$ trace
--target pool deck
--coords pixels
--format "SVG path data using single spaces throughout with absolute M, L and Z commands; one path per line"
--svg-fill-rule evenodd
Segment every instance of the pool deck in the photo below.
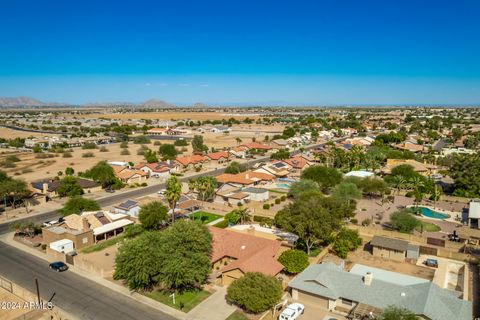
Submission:
M 455 220 L 455 217 L 460 217 L 461 219 L 461 212 L 455 212 L 441 209 L 436 207 L 426 205 L 421 205 L 417 206 L 420 207 L 427 208 L 433 211 L 440 213 L 449 215 L 449 217 L 444 219 L 441 219 L 429 217 L 422 214 L 421 213 L 421 218 L 433 221 L 447 221 L 461 225 L 463 224 L 459 221 Z M 416 206 L 414 205 L 409 205 L 411 206 L 407 206 L 407 208 L 413 208 Z

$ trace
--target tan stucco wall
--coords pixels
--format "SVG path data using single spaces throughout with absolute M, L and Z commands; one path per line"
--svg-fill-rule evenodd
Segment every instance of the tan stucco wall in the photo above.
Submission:
M 67 232 L 60 234 L 55 233 L 48 230 L 48 228 L 44 228 L 42 231 L 43 239 L 43 243 L 47 244 L 47 245 L 53 242 L 64 239 L 68 239 L 73 241 L 74 247 L 77 250 L 90 245 L 94 244 L 93 231 L 90 230 L 80 234 L 76 235 Z
M 244 273 L 238 269 L 237 269 L 222 273 L 222 285 L 230 285 L 233 281 L 242 277 L 243 277 Z

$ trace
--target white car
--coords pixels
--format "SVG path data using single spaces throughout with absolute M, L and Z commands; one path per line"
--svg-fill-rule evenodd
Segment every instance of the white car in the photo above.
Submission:
M 279 317 L 279 320 L 294 320 L 298 319 L 300 315 L 304 313 L 304 305 L 299 303 L 294 303 L 289 305 L 282 311 L 282 312 Z

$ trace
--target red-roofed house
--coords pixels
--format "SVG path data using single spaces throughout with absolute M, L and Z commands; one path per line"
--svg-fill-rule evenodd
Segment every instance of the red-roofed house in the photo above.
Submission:
M 164 161 L 166 162 L 146 163 L 141 163 L 135 166 L 134 168 L 145 172 L 150 175 L 148 176 L 159 178 L 167 178 L 171 175 L 170 174 L 176 171 L 177 165 L 175 161 Z
M 202 164 L 205 162 L 209 161 L 209 159 L 201 155 L 191 155 L 189 156 L 178 157 L 177 156 L 176 161 L 180 166 L 181 168 L 186 170 L 189 169 L 198 164 Z
M 302 170 L 309 167 L 311 165 L 309 161 L 308 161 L 304 158 L 300 156 L 296 156 L 285 160 L 282 161 L 286 163 L 294 169 Z
M 280 241 L 272 240 L 258 237 L 251 235 L 214 227 L 209 227 L 209 230 L 212 235 L 212 253 L 211 260 L 213 265 L 214 273 L 219 284 L 228 285 L 235 280 L 240 278 L 247 272 L 260 272 L 266 275 L 272 276 L 276 276 L 282 271 L 283 267 L 277 260 L 278 257 L 282 250 Z
M 222 151 L 220 152 L 209 153 L 205 156 L 208 158 L 213 161 L 218 162 L 216 163 L 221 164 L 229 161 L 230 155 L 228 151 Z
M 263 151 L 268 151 L 272 149 L 272 148 L 273 147 L 269 146 L 256 142 L 249 142 L 251 143 L 246 143 L 239 146 L 247 147 L 249 149 L 255 149 Z

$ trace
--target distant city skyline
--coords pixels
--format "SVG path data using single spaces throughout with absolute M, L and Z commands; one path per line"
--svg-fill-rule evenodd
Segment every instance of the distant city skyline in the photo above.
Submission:
M 247 0 L 239 2 L 213 1 L 128 1 L 120 3 L 112 1 L 83 1 L 76 4 L 59 0 L 44 2 L 20 0 L 0 2 L 0 32 L 3 48 L 0 52 L 0 97 L 28 96 L 47 102 L 61 102 L 77 104 L 109 102 L 138 102 L 154 98 L 181 105 L 201 102 L 213 105 L 480 105 L 480 40 L 480 2 L 472 0 L 450 1 L 383 1 L 377 0 L 355 1 L 259 1 Z

